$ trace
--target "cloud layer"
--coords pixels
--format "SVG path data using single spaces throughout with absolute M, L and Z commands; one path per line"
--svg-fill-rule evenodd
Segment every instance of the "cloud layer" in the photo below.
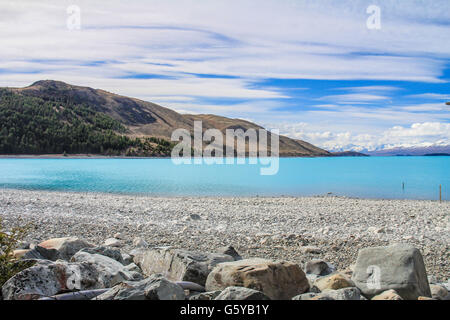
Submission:
M 245 118 L 279 127 L 309 122 L 302 132 L 287 130 L 290 136 L 304 135 L 305 139 L 327 148 L 356 146 L 370 148 L 395 143 L 386 139 L 396 139 L 389 130 L 397 126 L 411 129 L 413 124 L 438 123 L 447 131 L 448 112 L 441 100 L 448 99 L 448 68 L 450 64 L 450 3 L 446 0 L 376 1 L 226 0 L 205 1 L 191 0 L 109 1 L 89 0 L 58 1 L 4 0 L 0 4 L 0 86 L 25 86 L 40 79 L 55 79 L 102 89 L 159 103 L 182 112 L 209 113 Z M 373 3 L 381 8 L 381 30 L 371 30 L 366 27 L 366 8 Z M 81 30 L 68 30 L 68 5 L 77 5 L 81 11 Z M 417 143 L 439 142 L 442 136 L 418 135 Z M 296 81 L 294 88 L 275 80 Z

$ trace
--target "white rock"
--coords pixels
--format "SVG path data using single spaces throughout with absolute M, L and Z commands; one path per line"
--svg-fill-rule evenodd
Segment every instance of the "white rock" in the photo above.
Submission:
M 121 240 L 114 238 L 109 238 L 105 240 L 104 245 L 107 246 L 115 247 L 119 247 L 123 246 L 123 244 Z

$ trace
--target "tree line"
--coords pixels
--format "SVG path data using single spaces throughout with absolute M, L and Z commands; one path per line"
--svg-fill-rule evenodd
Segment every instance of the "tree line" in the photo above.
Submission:
M 126 135 L 128 129 L 118 121 L 103 113 L 97 111 L 85 104 L 47 100 L 37 97 L 30 97 L 15 93 L 5 89 L 0 89 L 0 154 L 56 154 L 65 153 L 69 154 L 84 153 L 110 155 L 148 156 L 162 156 L 169 155 L 173 146 L 170 142 L 156 138 L 131 138 Z

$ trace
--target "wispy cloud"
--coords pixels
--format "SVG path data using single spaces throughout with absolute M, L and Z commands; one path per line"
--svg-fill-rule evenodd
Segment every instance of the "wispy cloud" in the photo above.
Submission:
M 368 30 L 366 25 L 368 1 L 362 0 L 349 1 L 227 0 L 204 1 L 188 0 L 111 1 L 90 0 L 62 1 L 4 0 L 0 3 L 0 86 L 25 86 L 40 79 L 55 79 L 102 89 L 159 103 L 183 112 L 201 112 L 248 118 L 260 122 L 282 124 L 286 121 L 295 123 L 302 118 L 315 128 L 322 127 L 328 130 L 317 130 L 320 144 L 327 139 L 330 144 L 346 137 L 380 136 L 387 128 L 400 125 L 406 128 L 415 123 L 448 121 L 448 110 L 436 104 L 436 100 L 448 100 L 448 92 L 433 89 L 448 86 L 450 59 L 450 35 L 448 31 L 450 16 L 449 0 L 374 1 L 381 7 L 382 25 L 381 30 Z M 73 31 L 66 29 L 68 4 L 77 4 L 81 10 L 81 29 Z M 278 83 L 263 84 L 272 80 L 299 80 L 294 86 L 286 87 Z M 368 145 L 377 145 L 376 140 L 359 139 Z M 420 90 L 422 86 L 430 87 L 429 91 Z
M 354 94 L 332 95 L 322 97 L 317 99 L 318 100 L 323 100 L 332 102 L 340 104 L 363 104 L 368 102 L 372 102 L 376 101 L 385 100 L 389 99 L 389 97 L 380 95 L 367 94 L 357 93 L 359 94 Z
M 428 93 L 422 93 L 424 94 L 420 94 L 410 95 L 407 97 L 411 98 L 428 99 L 439 100 L 450 100 L 450 94 L 446 94 Z M 449 90 L 450 92 L 450 89 Z

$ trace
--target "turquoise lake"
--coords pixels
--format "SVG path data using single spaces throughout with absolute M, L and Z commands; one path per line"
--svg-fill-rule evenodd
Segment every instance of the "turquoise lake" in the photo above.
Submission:
M 450 157 L 378 157 L 358 158 L 345 157 L 341 158 L 280 158 L 278 174 L 270 176 L 260 176 L 261 165 L 248 164 L 240 165 L 174 165 L 170 159 L 22 159 L 8 158 L 0 159 L 0 188 L 93 192 L 140 194 L 172 196 L 306 196 L 323 195 L 330 192 L 337 195 L 366 198 L 406 199 L 439 199 L 439 185 L 442 185 L 442 195 L 445 200 L 450 199 Z

